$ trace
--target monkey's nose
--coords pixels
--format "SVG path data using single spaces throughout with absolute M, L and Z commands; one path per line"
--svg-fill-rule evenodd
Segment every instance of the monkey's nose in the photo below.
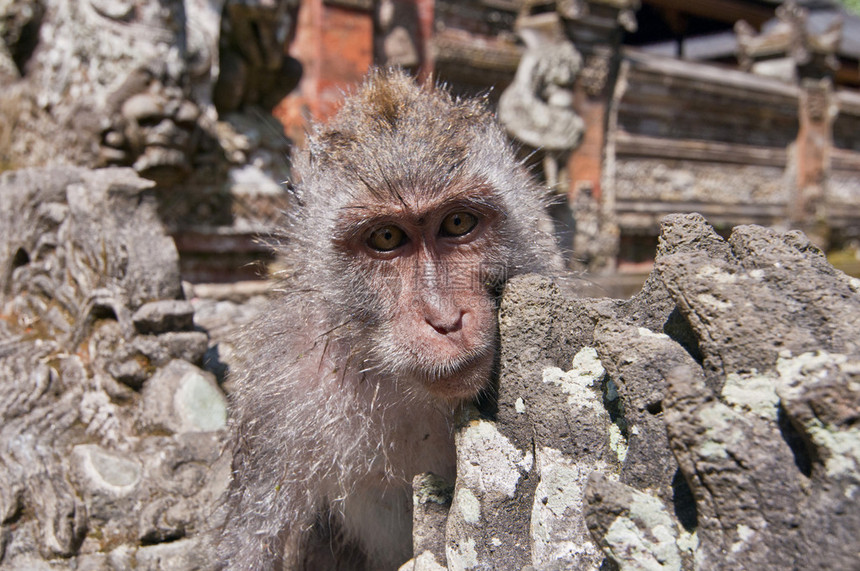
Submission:
M 458 331 L 462 328 L 464 311 L 460 310 L 453 314 L 447 315 L 429 315 L 425 316 L 425 320 L 438 334 L 445 335 Z

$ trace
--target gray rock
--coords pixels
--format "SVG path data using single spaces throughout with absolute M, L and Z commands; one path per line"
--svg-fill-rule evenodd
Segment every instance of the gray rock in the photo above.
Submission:
M 131 344 L 136 352 L 145 357 L 152 366 L 163 366 L 175 359 L 181 359 L 196 363 L 200 362 L 208 347 L 208 337 L 204 332 L 196 331 L 171 331 L 156 336 L 152 335 L 141 335 L 133 337 Z
M 120 455 L 99 445 L 91 444 L 82 444 L 73 447 L 70 461 L 72 480 L 87 506 L 87 513 L 89 524 L 97 527 L 106 538 L 122 538 L 129 528 L 125 521 L 128 515 L 138 508 L 141 497 L 141 488 L 145 485 L 142 481 L 145 475 L 141 463 L 132 456 Z
M 192 539 L 186 539 L 169 543 L 142 547 L 135 554 L 136 569 L 144 571 L 192 571 L 215 568 L 210 558 L 211 556 L 199 541 Z
M 198 331 L 178 331 L 176 332 L 167 332 L 158 336 L 158 340 L 165 348 L 170 359 L 185 360 L 194 363 L 200 363 L 208 347 L 209 338 L 206 333 Z
M 656 267 L 642 291 L 627 302 L 570 298 L 548 280 L 528 275 L 509 282 L 500 308 L 501 368 L 497 400 L 479 416 L 465 419 L 458 433 L 458 479 L 445 533 L 449 568 L 622 569 L 855 569 L 860 551 L 860 501 L 856 496 L 860 474 L 860 436 L 853 420 L 860 416 L 860 304 L 860 282 L 833 269 L 803 235 L 742 226 L 724 241 L 697 215 L 669 216 L 664 222 Z M 433 531 L 416 520 L 416 538 Z
M 859 412 L 857 393 L 848 380 L 857 365 L 860 304 L 854 281 L 833 269 L 800 233 L 781 234 L 760 227 L 740 227 L 724 242 L 697 216 L 672 216 L 665 221 L 655 273 L 669 291 L 688 329 L 684 352 L 671 338 L 651 338 L 652 351 L 640 351 L 634 335 L 612 335 L 609 327 L 603 328 L 603 348 L 618 377 L 626 419 L 638 424 L 652 452 L 661 453 L 662 462 L 641 458 L 638 470 L 622 469 L 621 480 L 652 496 L 651 501 L 632 489 L 596 477 L 588 488 L 589 510 L 587 517 L 593 535 L 622 568 L 640 568 L 644 560 L 677 561 L 670 544 L 675 541 L 683 568 L 716 569 L 854 568 L 860 544 L 848 529 L 857 529 L 860 505 L 850 492 L 859 476 L 855 432 L 844 419 Z M 662 421 L 670 449 L 683 475 L 683 487 L 674 482 L 671 497 L 665 487 L 672 460 L 656 446 L 660 429 L 647 414 L 650 408 Z M 658 519 L 666 533 L 658 542 L 654 530 Z M 653 380 L 639 388 L 630 386 L 628 380 L 640 381 Z M 628 433 L 632 452 L 634 440 L 631 427 Z M 626 527 L 626 539 L 616 532 Z M 697 343 L 688 343 L 691 331 Z
M 160 300 L 142 305 L 132 316 L 132 320 L 138 332 L 144 334 L 157 334 L 172 331 L 184 331 L 192 329 L 193 323 L 194 309 L 190 302 L 183 300 Z
M 213 375 L 181 360 L 174 360 L 154 375 L 143 389 L 140 414 L 138 424 L 143 428 L 150 431 L 168 431 L 172 433 L 218 431 L 226 427 L 227 409 L 226 399 L 217 384 Z
M 413 527 L 415 531 L 413 538 L 413 551 L 419 558 L 423 556 L 422 563 L 416 562 L 416 571 L 432 561 L 439 565 L 444 564 L 446 560 L 444 538 L 446 520 L 453 496 L 454 488 L 453 484 L 440 477 L 430 473 L 416 475 L 413 481 Z

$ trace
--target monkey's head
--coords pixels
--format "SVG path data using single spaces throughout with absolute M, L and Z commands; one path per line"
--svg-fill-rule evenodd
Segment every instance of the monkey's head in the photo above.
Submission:
M 496 308 L 502 285 L 511 275 L 548 269 L 557 260 L 544 209 L 542 190 L 534 183 L 523 165 L 515 158 L 507 140 L 483 101 L 454 99 L 444 88 L 417 86 L 409 76 L 399 71 L 376 72 L 346 102 L 332 122 L 316 129 L 305 155 L 297 158 L 295 169 L 301 180 L 296 187 L 301 206 L 296 208 L 290 225 L 288 258 L 304 291 L 311 291 L 329 317 L 329 324 L 350 342 L 362 367 L 392 374 L 392 382 L 410 382 L 446 400 L 473 397 L 490 379 L 497 348 Z

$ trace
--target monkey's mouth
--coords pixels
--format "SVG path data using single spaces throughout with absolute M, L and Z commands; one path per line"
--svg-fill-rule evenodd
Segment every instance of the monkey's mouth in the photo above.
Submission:
M 428 391 L 435 396 L 450 399 L 469 398 L 473 397 L 488 384 L 494 360 L 494 351 L 490 349 L 483 351 L 469 354 L 457 359 L 437 363 L 432 366 L 415 370 L 416 375 Z

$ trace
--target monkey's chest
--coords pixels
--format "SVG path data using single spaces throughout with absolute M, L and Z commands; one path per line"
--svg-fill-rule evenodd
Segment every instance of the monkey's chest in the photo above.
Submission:
M 413 476 L 426 472 L 432 472 L 453 482 L 456 475 L 456 458 L 453 437 L 449 419 L 434 411 L 430 413 L 424 409 L 422 417 L 405 415 L 386 426 L 386 433 L 381 439 L 382 446 L 374 453 L 375 457 L 372 462 L 375 471 L 383 473 L 386 480 L 393 477 L 394 480 L 410 484 Z
M 377 446 L 365 451 L 368 469 L 349 489 L 349 494 L 341 494 L 339 517 L 345 536 L 359 543 L 379 568 L 395 568 L 409 557 L 411 552 L 412 499 L 411 482 L 414 475 L 426 472 L 432 472 L 453 482 L 455 477 L 455 457 L 453 439 L 447 418 L 424 410 L 422 417 L 410 416 L 403 411 L 389 417 L 378 434 Z

